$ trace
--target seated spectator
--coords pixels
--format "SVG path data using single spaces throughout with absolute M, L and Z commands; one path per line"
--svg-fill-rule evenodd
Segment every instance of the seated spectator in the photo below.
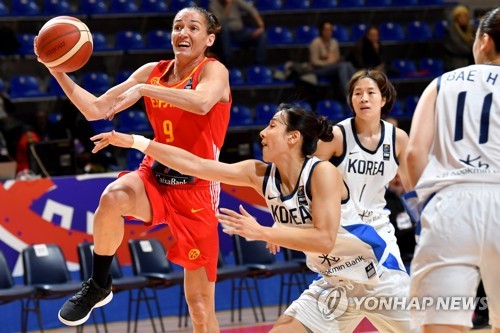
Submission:
M 338 41 L 332 37 L 333 27 L 331 23 L 324 21 L 319 26 L 320 35 L 314 39 L 309 46 L 310 52 L 310 62 L 313 68 L 313 72 L 319 77 L 327 78 L 335 87 L 339 87 L 343 99 L 345 95 L 344 93 L 348 83 L 352 76 L 356 71 L 352 63 L 342 60 L 340 51 Z
M 366 31 L 364 35 L 357 41 L 354 49 L 349 58 L 356 68 L 363 69 L 368 69 L 370 68 L 380 70 L 384 70 L 384 66 L 385 66 L 382 54 L 382 46 L 380 40 L 380 33 L 378 27 L 374 26 L 370 26 Z
M 470 14 L 468 8 L 462 5 L 458 5 L 453 10 L 449 19 L 447 31 L 445 35 L 444 46 L 445 50 L 444 61 L 445 70 L 448 71 L 458 68 L 467 66 L 474 63 L 472 52 L 472 46 L 474 41 L 473 28 L 470 18 Z
M 215 52 L 222 52 L 222 62 L 230 68 L 233 60 L 232 53 L 232 48 L 235 44 L 240 47 L 245 47 L 252 46 L 256 48 L 255 64 L 266 65 L 266 54 L 267 40 L 265 32 L 264 22 L 261 17 L 257 9 L 251 4 L 243 0 L 210 0 L 209 10 L 220 20 L 222 27 L 219 42 L 216 41 L 215 49 L 220 48 Z M 246 12 L 252 17 L 256 24 L 254 28 L 245 28 L 242 15 L 242 11 Z

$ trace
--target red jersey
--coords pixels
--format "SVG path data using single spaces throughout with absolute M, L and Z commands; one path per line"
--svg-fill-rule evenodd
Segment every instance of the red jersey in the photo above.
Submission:
M 147 115 L 155 133 L 154 141 L 178 147 L 190 152 L 202 158 L 214 160 L 218 160 L 221 148 L 226 134 L 229 121 L 231 102 L 225 103 L 219 102 L 205 115 L 199 115 L 176 107 L 168 102 L 148 97 L 144 97 Z M 180 82 L 170 86 L 160 79 L 173 68 L 175 60 L 160 61 L 152 71 L 148 79 L 147 83 L 160 86 L 179 89 L 195 89 L 198 84 L 200 72 L 208 61 L 216 61 L 212 58 L 205 58 L 189 75 Z M 197 179 L 188 185 L 208 185 L 208 181 Z M 154 160 L 147 156 L 143 163 L 151 167 Z

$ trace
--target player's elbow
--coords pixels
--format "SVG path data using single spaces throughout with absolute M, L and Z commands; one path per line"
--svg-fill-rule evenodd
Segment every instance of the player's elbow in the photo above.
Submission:
M 335 244 L 335 241 L 336 237 L 332 236 L 326 236 L 319 239 L 321 239 L 318 243 L 318 247 L 319 253 L 330 253 L 332 250 Z

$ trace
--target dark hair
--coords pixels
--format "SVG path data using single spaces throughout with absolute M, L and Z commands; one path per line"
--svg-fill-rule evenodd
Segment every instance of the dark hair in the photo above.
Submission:
M 374 69 L 364 69 L 355 73 L 352 77 L 348 85 L 347 96 L 347 101 L 353 113 L 355 113 L 352 103 L 352 97 L 355 85 L 360 80 L 365 78 L 369 78 L 375 81 L 380 91 L 382 96 L 386 101 L 385 105 L 381 108 L 381 117 L 387 116 L 392 109 L 396 99 L 397 93 L 394 87 L 387 77 L 382 71 Z
M 317 27 L 318 27 L 319 32 L 320 36 L 323 29 L 324 29 L 325 25 L 330 24 L 333 28 L 333 24 L 329 21 L 325 20 L 319 23 Z
M 219 34 L 221 30 L 221 26 L 220 22 L 217 17 L 210 12 L 205 9 L 201 7 L 195 6 L 190 6 L 192 7 L 187 7 L 180 10 L 178 13 L 184 10 L 194 10 L 201 14 L 205 19 L 207 28 L 207 32 L 208 34 L 212 34 L 219 35 Z
M 284 112 L 286 128 L 286 132 L 295 131 L 299 131 L 303 138 L 302 147 L 301 149 L 304 156 L 311 155 L 316 151 L 318 139 L 328 142 L 333 139 L 332 125 L 328 122 L 324 116 L 317 116 L 314 113 L 303 108 L 282 103 L 278 107 L 277 112 Z
M 493 40 L 495 45 L 495 49 L 496 53 L 500 53 L 500 7 L 491 10 L 486 13 L 481 19 L 478 28 L 480 36 L 485 33 L 489 35 Z

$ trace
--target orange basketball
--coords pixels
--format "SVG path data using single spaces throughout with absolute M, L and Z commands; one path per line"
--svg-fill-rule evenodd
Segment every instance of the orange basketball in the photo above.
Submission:
M 82 21 L 77 18 L 68 16 L 58 16 L 47 21 L 41 28 L 37 37 L 37 48 L 39 59 L 48 67 L 53 70 L 60 72 L 72 72 L 77 70 L 84 66 L 88 61 L 92 53 L 93 47 L 92 35 L 89 29 Z

